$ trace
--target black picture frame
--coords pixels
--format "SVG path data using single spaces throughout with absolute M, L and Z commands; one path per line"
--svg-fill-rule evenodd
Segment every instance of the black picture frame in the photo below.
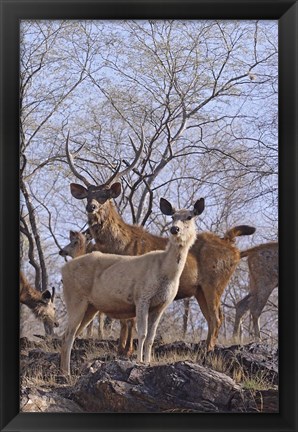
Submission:
M 297 298 L 297 191 L 297 99 L 298 7 L 297 2 L 290 0 L 163 0 L 105 0 L 67 0 L 57 1 L 1 0 L 1 147 L 0 159 L 1 167 L 1 223 L 0 228 L 1 240 L 0 257 L 1 297 L 0 301 L 1 313 L 1 385 L 1 431 L 62 431 L 66 430 L 79 431 L 99 430 L 104 431 L 217 431 L 297 431 L 297 407 L 298 403 L 297 322 L 298 309 Z M 117 19 L 122 18 L 222 19 L 275 19 L 279 21 L 279 218 L 280 277 L 279 292 L 280 323 L 279 328 L 280 386 L 280 410 L 278 414 L 75 414 L 19 413 L 19 306 L 18 283 L 19 249 L 19 202 L 18 161 L 19 123 L 18 95 L 19 87 L 18 77 L 19 69 L 19 21 L 23 19 Z

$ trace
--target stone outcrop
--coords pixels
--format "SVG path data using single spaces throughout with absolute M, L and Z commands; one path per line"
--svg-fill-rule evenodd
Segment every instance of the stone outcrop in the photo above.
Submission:
M 76 339 L 72 353 L 71 362 L 73 375 L 70 379 L 62 374 L 59 369 L 60 340 L 33 342 L 26 339 L 21 339 L 21 412 L 78 412 L 139 413 L 146 412 L 159 413 L 242 412 L 278 412 L 278 392 L 277 385 L 278 379 L 277 352 L 261 344 L 250 344 L 245 346 L 217 347 L 213 353 L 206 354 L 202 344 L 187 344 L 183 342 L 155 346 L 155 357 L 158 361 L 151 366 L 136 363 L 135 361 L 118 359 L 116 355 L 117 345 L 116 341 L 103 341 Z M 232 379 L 238 368 L 254 383 L 260 376 L 266 385 L 258 389 L 238 384 Z M 211 366 L 217 357 L 225 366 L 224 374 Z M 169 362 L 170 354 L 183 355 L 186 360 Z

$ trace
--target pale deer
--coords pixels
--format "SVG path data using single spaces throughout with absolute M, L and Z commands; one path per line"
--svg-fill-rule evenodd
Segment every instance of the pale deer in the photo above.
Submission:
M 255 233 L 255 228 L 244 225 L 240 225 L 228 230 L 223 239 L 211 232 L 199 233 L 197 238 L 188 255 L 184 270 L 180 279 L 179 289 L 175 300 L 195 296 L 197 301 L 208 324 L 208 332 L 206 344 L 208 350 L 213 350 L 222 321 L 222 314 L 220 304 L 221 296 L 231 277 L 240 259 L 239 249 L 234 244 L 236 236 L 249 235 Z M 141 255 L 147 252 L 166 248 L 169 239 L 150 234 L 142 226 L 126 224 L 116 210 L 112 200 L 121 194 L 121 185 L 118 181 L 120 177 L 124 175 L 134 167 L 141 153 L 144 143 L 143 132 L 142 134 L 142 144 L 132 164 L 122 172 L 117 171 L 103 184 L 94 186 L 81 174 L 75 169 L 73 157 L 69 151 L 67 138 L 66 145 L 66 152 L 69 165 L 74 175 L 82 181 L 86 187 L 74 183 L 70 184 L 71 195 L 77 199 L 87 199 L 86 209 L 90 231 L 96 243 L 97 249 L 103 252 L 125 255 Z M 132 338 L 124 339 L 128 332 L 123 322 L 120 337 L 120 345 L 132 348 Z
M 48 334 L 53 334 L 52 329 L 59 326 L 58 322 L 56 318 L 54 302 L 55 292 L 55 287 L 52 288 L 52 295 L 49 290 L 41 292 L 32 287 L 24 275 L 22 271 L 20 271 L 20 303 L 25 305 L 30 308 L 36 318 L 43 322 L 48 329 Z
M 138 349 L 137 358 L 139 362 L 150 363 L 152 346 L 155 336 L 157 327 L 164 310 L 174 299 L 177 293 L 180 279 L 187 257 L 188 251 L 196 239 L 196 229 L 194 218 L 202 213 L 204 209 L 204 199 L 202 198 L 194 204 L 193 210 L 175 210 L 167 200 L 161 198 L 160 209 L 164 214 L 172 216 L 173 221 L 170 230 L 171 235 L 165 250 L 152 251 L 140 256 L 127 256 L 94 252 L 69 262 L 62 268 L 63 287 L 68 316 L 68 324 L 63 339 L 61 351 L 61 369 L 66 373 L 70 374 L 70 354 L 74 339 L 79 328 L 83 328 L 87 310 L 90 303 L 95 310 L 99 310 L 114 318 L 120 318 L 125 319 L 135 317 L 137 321 Z M 111 266 L 110 259 L 116 260 Z M 104 265 L 107 260 L 108 266 Z
M 75 258 L 97 250 L 96 245 L 92 243 L 92 237 L 90 234 L 89 230 L 82 232 L 70 230 L 69 237 L 70 243 L 68 244 L 59 251 L 59 255 L 64 257 L 69 256 Z M 98 338 L 103 340 L 104 336 L 104 314 L 98 312 L 97 316 L 98 320 Z M 87 326 L 87 337 L 91 337 L 92 333 L 94 320 Z
M 270 243 L 262 244 L 241 252 L 240 257 L 247 257 L 247 261 L 249 270 L 249 294 L 247 295 L 236 304 L 236 313 L 234 326 L 233 337 L 238 341 L 242 316 L 249 310 L 252 316 L 254 332 L 254 336 L 256 340 L 260 340 L 260 316 L 266 304 L 271 293 L 278 285 L 278 242 L 272 242 Z

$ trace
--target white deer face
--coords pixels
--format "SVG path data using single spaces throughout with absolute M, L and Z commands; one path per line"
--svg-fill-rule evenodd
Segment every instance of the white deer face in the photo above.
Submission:
M 195 231 L 195 227 L 194 218 L 199 215 L 204 211 L 204 199 L 202 198 L 195 203 L 193 210 L 189 210 L 183 209 L 179 210 L 175 210 L 169 202 L 161 197 L 160 204 L 160 208 L 163 214 L 172 216 L 173 222 L 170 231 L 172 239 L 171 240 L 182 244 L 186 242 L 189 238 L 193 237 Z

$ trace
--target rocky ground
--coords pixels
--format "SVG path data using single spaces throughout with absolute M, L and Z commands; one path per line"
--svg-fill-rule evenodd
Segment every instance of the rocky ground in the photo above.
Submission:
M 117 354 L 117 342 L 109 340 L 101 341 L 94 339 L 77 339 L 72 350 L 71 363 L 72 375 L 69 379 L 59 371 L 60 339 L 36 342 L 21 337 L 20 344 L 21 398 L 20 396 L 21 411 L 26 412 L 144 412 L 188 412 L 278 412 L 278 352 L 267 345 L 261 344 L 234 345 L 227 347 L 217 346 L 213 353 L 205 353 L 203 344 L 177 342 L 170 344 L 155 344 L 153 361 L 150 366 L 136 363 L 135 359 L 118 359 Z

